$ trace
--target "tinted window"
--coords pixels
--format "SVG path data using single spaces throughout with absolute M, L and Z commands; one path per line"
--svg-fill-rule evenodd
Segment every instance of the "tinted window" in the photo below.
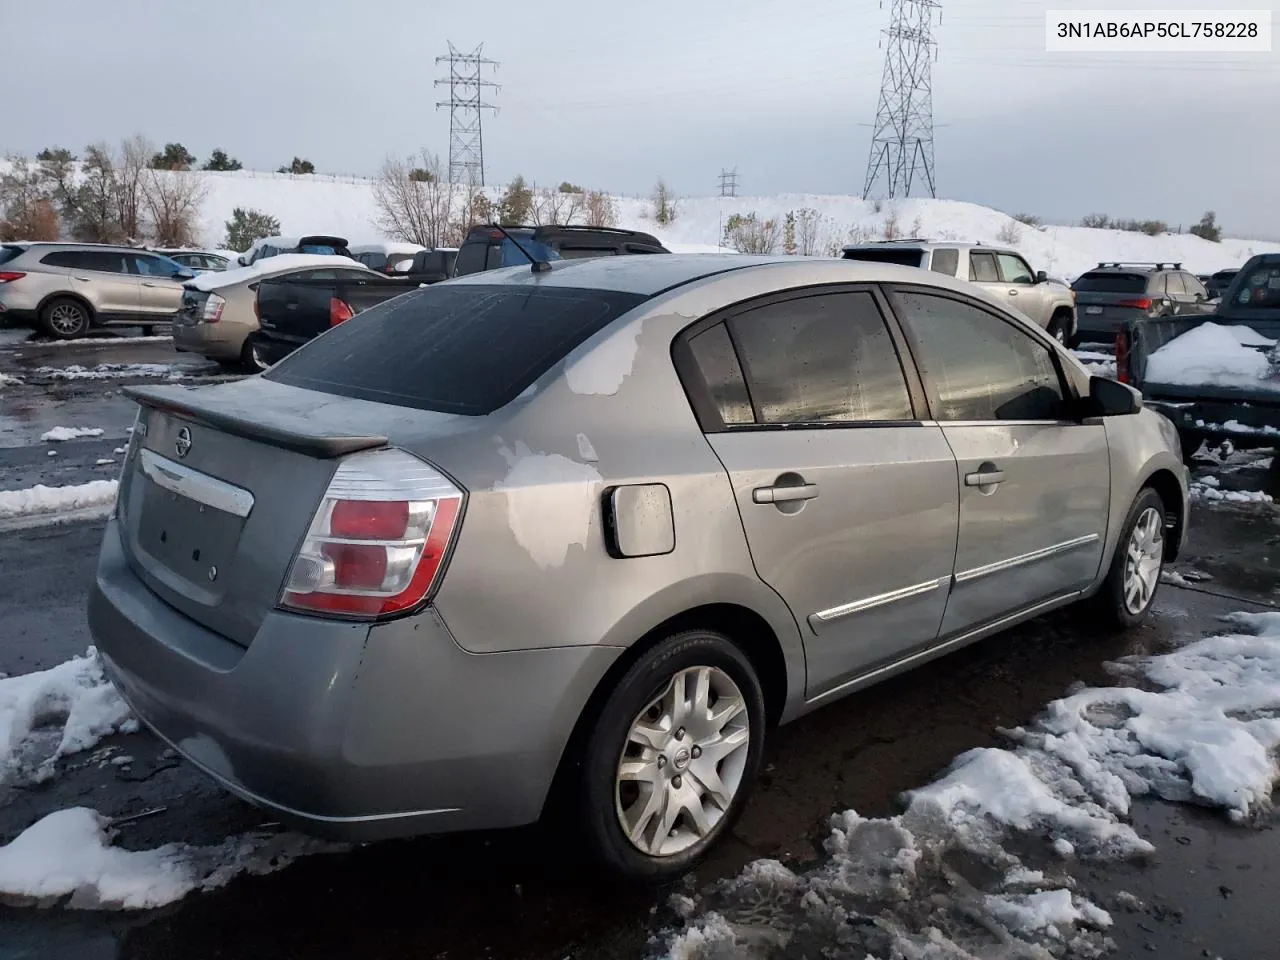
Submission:
M 134 264 L 136 273 L 146 276 L 171 277 L 183 269 L 179 263 L 164 257 L 154 256 L 132 255 L 131 259 Z
M 326 393 L 414 408 L 469 415 L 484 415 L 506 404 L 577 345 L 647 298 L 640 295 L 571 288 L 466 285 L 420 287 L 362 312 L 286 358 L 265 374 L 271 380 Z
M 951 248 L 937 249 L 933 253 L 930 267 L 931 271 L 953 277 L 957 275 L 959 250 Z
M 935 385 L 940 399 L 939 419 L 949 421 L 1026 420 L 1057 420 L 1062 414 L 1063 391 L 1050 349 L 996 315 L 962 302 L 929 294 L 899 293 L 904 319 L 917 340 L 923 372 Z
M 83 266 L 84 262 L 82 254 L 76 251 L 57 251 L 44 255 L 39 262 L 45 265 L 59 267 L 72 267 Z
M 1109 272 L 1090 272 L 1079 276 L 1071 288 L 1079 292 L 1141 294 L 1146 292 L 1148 278 L 1147 274 Z
M 41 262 L 50 265 L 103 272 L 124 274 L 130 272 L 125 254 L 103 251 L 61 251 L 46 255 Z
M 527 265 L 531 262 L 529 255 L 537 259 L 546 261 L 561 259 L 560 254 L 548 245 L 530 237 L 517 235 L 519 246 L 511 239 L 502 239 L 501 244 L 502 257 L 501 266 L 512 266 Z
M 999 254 L 998 259 L 1001 272 L 1004 282 L 1010 283 L 1029 284 L 1034 283 L 1034 277 L 1029 267 L 1019 256 L 1007 254 Z
M 1231 300 L 1232 306 L 1247 309 L 1265 309 L 1272 310 L 1280 308 L 1280 263 L 1273 263 L 1257 267 L 1249 271 Z
M 1183 296 L 1186 292 L 1181 275 L 1176 273 L 1165 274 L 1167 292 L 1171 296 Z
M 456 274 L 460 276 L 485 270 L 488 245 L 485 241 L 463 243 L 456 258 Z
M 760 422 L 778 424 L 910 420 L 914 417 L 902 369 L 888 331 L 871 294 L 862 291 L 805 297 L 762 306 L 735 316 L 729 321 Z
M 717 324 L 690 339 L 689 344 L 706 386 L 725 424 L 749 424 L 754 422 L 754 416 L 746 389 L 743 373 L 724 324 Z
M 337 248 L 332 245 L 326 244 L 302 244 L 297 248 L 297 252 L 307 254 L 330 255 L 336 255 L 338 252 Z
M 13 246 L 0 246 L 0 265 L 25 253 L 24 248 Z M 40 262 L 48 263 L 48 257 Z
M 970 253 L 970 280 L 980 282 L 999 282 L 1000 278 L 997 268 L 995 256 L 989 253 L 975 253 Z
M 923 251 L 917 248 L 885 247 L 887 248 L 855 249 L 844 250 L 843 258 L 855 260 L 897 264 L 906 266 L 919 267 L 923 261 Z
M 373 269 L 378 270 L 382 270 L 386 268 L 388 263 L 388 258 L 385 254 L 379 253 L 363 253 L 359 255 L 358 260 Z
M 1183 278 L 1184 285 L 1188 294 L 1194 297 L 1207 298 L 1208 294 L 1206 289 L 1196 277 L 1184 273 Z
M 561 246 L 559 252 L 561 259 L 569 259 L 592 258 L 618 255 L 619 251 L 612 248 L 602 247 L 592 247 L 578 248 Z

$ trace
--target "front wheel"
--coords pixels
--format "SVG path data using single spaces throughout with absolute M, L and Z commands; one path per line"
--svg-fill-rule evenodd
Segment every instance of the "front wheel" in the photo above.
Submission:
M 690 630 L 669 637 L 644 654 L 622 677 L 606 703 L 587 742 L 579 790 L 588 841 L 599 859 L 615 872 L 635 879 L 656 879 L 679 874 L 690 867 L 727 832 L 743 808 L 760 764 L 766 722 L 762 691 L 754 669 L 743 653 L 725 637 L 712 631 Z
M 1165 506 L 1159 495 L 1152 488 L 1144 488 L 1130 509 L 1108 574 L 1097 600 L 1107 618 L 1120 627 L 1128 629 L 1142 622 L 1148 615 L 1160 583 L 1164 560 Z
M 1070 314 L 1061 312 L 1054 315 L 1048 324 L 1047 331 L 1052 337 L 1065 346 L 1071 347 L 1070 341 L 1075 339 L 1070 329 L 1071 323 Z

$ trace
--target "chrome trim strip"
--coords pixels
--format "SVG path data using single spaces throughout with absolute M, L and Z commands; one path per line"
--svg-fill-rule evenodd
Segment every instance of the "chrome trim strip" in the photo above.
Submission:
M 140 467 L 144 474 L 160 487 L 201 504 L 246 519 L 254 506 L 254 495 L 248 491 L 170 460 L 148 449 L 141 449 L 140 454 Z
M 915 653 L 855 677 L 815 697 L 805 701 L 806 705 L 812 705 L 842 692 L 853 686 L 867 683 L 886 673 L 897 670 L 925 658 L 930 658 L 962 645 L 985 634 L 995 632 L 1007 625 L 1029 618 L 1049 608 L 1060 605 L 1079 596 L 1079 590 L 1057 596 L 965 632 L 950 639 L 926 648 Z
M 1055 556 L 1100 540 L 1099 534 L 1090 534 L 1034 551 L 954 574 L 954 583 L 959 584 L 970 582 L 992 574 L 1002 572 L 1019 566 Z
M 941 588 L 943 579 L 935 579 L 881 594 L 861 599 L 812 614 L 809 618 L 811 627 L 816 628 L 816 624 L 827 623 L 858 613 L 898 601 L 908 599 Z

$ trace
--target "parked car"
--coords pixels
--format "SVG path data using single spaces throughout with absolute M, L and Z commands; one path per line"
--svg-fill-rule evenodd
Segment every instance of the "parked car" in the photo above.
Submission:
M 1238 274 L 1240 269 L 1228 269 L 1219 271 L 1210 276 L 1204 285 L 1210 299 L 1220 299 Z
M 1134 263 L 1105 262 L 1077 277 L 1073 285 L 1079 310 L 1078 325 L 1080 339 L 1091 342 L 1113 342 L 1127 322 L 1172 316 L 1202 315 L 1213 311 L 1208 293 L 1195 276 L 1182 269 L 1181 263 Z
M 148 335 L 156 325 L 171 322 L 180 305 L 183 282 L 195 276 L 190 270 L 158 254 L 133 248 L 93 244 L 19 242 L 0 245 L 0 316 L 11 324 L 32 326 L 60 340 L 86 336 L 95 327 L 118 325 L 141 326 Z
M 392 275 L 398 272 L 406 272 L 415 255 L 428 248 L 417 244 L 393 242 L 361 245 L 351 247 L 350 252 L 355 259 L 371 269 L 381 273 Z
M 460 276 L 511 266 L 528 265 L 529 258 L 521 247 L 537 260 L 548 261 L 634 254 L 664 254 L 668 252 L 655 237 L 643 232 L 601 227 L 546 225 L 542 226 L 510 226 L 500 229 L 490 226 L 476 226 L 471 228 L 457 254 L 455 275 Z
M 201 275 L 187 282 L 183 290 L 180 309 L 173 324 L 173 340 L 176 351 L 196 353 L 220 363 L 258 370 L 248 336 L 259 328 L 256 313 L 256 294 L 259 283 L 268 278 L 281 276 L 333 280 L 343 277 L 374 278 L 379 275 L 349 258 L 316 254 L 286 254 L 258 260 L 252 266 Z
M 227 269 L 230 262 L 229 258 L 216 253 L 205 251 L 181 249 L 158 249 L 151 251 L 166 257 L 196 273 L 215 272 Z
M 1025 259 L 1015 251 L 978 244 L 910 239 L 846 246 L 842 254 L 843 258 L 916 267 L 949 276 L 968 280 L 1001 297 L 1062 343 L 1074 345 L 1076 329 L 1075 299 L 1069 287 L 1048 277 L 1044 271 L 1033 271 Z
M 1141 390 L 1149 406 L 1165 414 L 1178 427 L 1183 451 L 1189 459 L 1205 441 L 1215 445 L 1227 439 L 1240 448 L 1274 446 L 1280 433 L 1280 379 L 1274 376 L 1264 356 L 1273 352 L 1280 337 L 1280 254 L 1264 254 L 1253 257 L 1239 270 L 1213 313 L 1168 316 L 1129 322 L 1117 338 L 1117 376 Z M 1247 357 L 1250 350 L 1258 353 L 1257 363 L 1240 365 L 1262 372 L 1260 376 L 1214 372 L 1210 367 L 1223 365 L 1219 358 L 1204 355 L 1199 372 L 1180 371 L 1176 379 L 1150 375 L 1149 362 L 1155 352 L 1211 322 L 1231 329 L 1230 349 Z
M 1188 515 L 1187 476 L 1172 426 L 1126 385 L 1094 376 L 1043 331 L 974 284 L 909 268 L 844 260 L 706 254 L 635 257 L 493 271 L 411 291 L 340 324 L 259 376 L 221 385 L 128 388 L 140 405 L 89 603 L 89 626 L 107 674 L 141 721 L 222 786 L 308 832 L 360 840 L 535 822 L 551 796 L 571 804 L 582 839 L 564 839 L 631 877 L 683 872 L 730 830 L 756 776 L 770 727 L 1033 616 L 1089 597 L 1111 621 L 1130 627 L 1148 616 L 1164 562 L 1179 554 Z
M 418 288 L 423 284 L 445 279 L 434 274 L 429 281 L 411 273 L 389 278 L 381 274 L 361 275 L 339 271 L 336 277 L 323 277 L 289 274 L 261 280 L 257 286 L 255 311 L 260 327 L 251 334 L 247 349 L 251 351 L 253 364 L 260 369 L 266 369 L 327 330 L 376 305 Z
M 352 258 L 346 239 L 328 235 L 307 235 L 305 236 L 276 236 L 259 239 L 235 260 L 235 265 L 248 266 L 266 258 L 287 254 L 301 254 L 341 256 Z

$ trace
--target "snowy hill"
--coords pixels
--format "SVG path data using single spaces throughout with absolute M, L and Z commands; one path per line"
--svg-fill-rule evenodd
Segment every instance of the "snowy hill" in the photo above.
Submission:
M 1037 268 L 1068 279 L 1104 260 L 1145 261 L 1180 261 L 1192 272 L 1205 273 L 1238 266 L 1255 253 L 1280 250 L 1280 243 L 1228 239 L 1215 244 L 1185 233 L 1150 237 L 1140 233 L 1061 226 L 1029 227 L 996 210 L 960 201 L 920 199 L 885 201 L 877 213 L 876 203 L 849 196 L 787 194 L 766 197 L 712 198 L 680 198 L 675 222 L 663 228 L 651 221 L 647 199 L 616 197 L 620 226 L 652 232 L 670 248 L 682 252 L 715 251 L 723 222 L 735 213 L 782 219 L 790 211 L 813 209 L 819 214 L 819 253 L 832 244 L 883 238 L 887 218 L 896 218 L 899 235 L 987 242 L 1016 247 Z M 373 223 L 376 214 L 371 181 L 242 171 L 231 173 L 202 173 L 210 188 L 201 213 L 205 243 L 220 244 L 224 224 L 236 206 L 261 209 L 279 218 L 283 233 L 334 232 L 356 243 L 382 239 Z M 1000 238 L 1012 229 L 1018 241 L 1008 244 Z

